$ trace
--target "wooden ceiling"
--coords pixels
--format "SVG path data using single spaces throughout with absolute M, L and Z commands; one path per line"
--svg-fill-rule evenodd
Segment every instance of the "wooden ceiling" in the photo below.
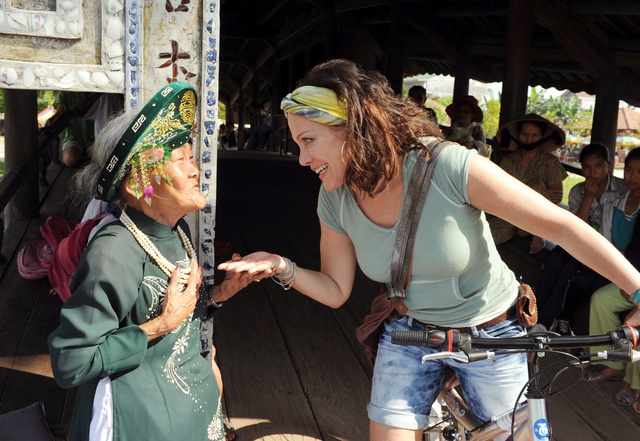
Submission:
M 503 81 L 510 1 L 503 0 L 221 0 L 220 68 L 220 97 L 223 102 L 234 103 L 244 90 L 244 102 L 267 100 L 280 91 L 274 87 L 277 81 L 290 83 L 283 87 L 288 88 L 311 66 L 328 58 L 343 56 L 354 58 L 366 67 L 378 69 L 384 73 L 390 54 L 403 53 L 402 72 L 404 76 L 428 73 L 455 75 L 463 62 L 470 78 L 485 82 Z M 598 81 L 616 71 L 620 79 L 620 98 L 635 106 L 640 106 L 640 0 L 511 0 L 516 1 L 533 1 L 534 21 L 530 55 L 529 84 L 595 94 Z M 282 77 L 282 62 L 287 64 L 288 78 L 276 80 L 278 74 Z

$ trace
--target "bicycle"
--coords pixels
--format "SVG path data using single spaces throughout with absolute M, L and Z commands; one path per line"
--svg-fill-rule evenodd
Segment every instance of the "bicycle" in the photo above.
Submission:
M 481 338 L 451 330 L 428 329 L 424 331 L 392 331 L 393 344 L 420 346 L 435 349 L 450 349 L 423 356 L 422 361 L 448 358 L 464 363 L 486 359 L 498 355 L 525 351 L 528 355 L 529 381 L 525 384 L 512 409 L 487 421 L 482 421 L 472 413 L 462 397 L 454 387 L 442 390 L 437 401 L 445 406 L 440 415 L 432 413 L 431 418 L 440 419 L 425 430 L 424 440 L 446 440 L 487 441 L 504 434 L 510 434 L 511 441 L 546 441 L 551 439 L 551 427 L 548 420 L 546 405 L 547 398 L 561 392 L 581 380 L 585 370 L 582 361 L 595 356 L 629 362 L 640 361 L 640 352 L 632 350 L 640 343 L 640 327 L 631 327 L 624 325 L 607 334 L 588 336 L 561 336 L 552 332 L 542 332 L 521 337 L 499 338 Z M 552 381 L 543 387 L 540 376 L 543 371 L 566 361 L 559 362 L 540 370 L 539 362 L 546 352 L 562 353 L 581 371 L 574 383 L 552 394 L 550 392 L 553 382 L 568 366 L 555 375 Z M 611 345 L 613 350 L 577 357 L 560 349 Z M 527 400 L 521 403 L 520 399 L 523 394 Z

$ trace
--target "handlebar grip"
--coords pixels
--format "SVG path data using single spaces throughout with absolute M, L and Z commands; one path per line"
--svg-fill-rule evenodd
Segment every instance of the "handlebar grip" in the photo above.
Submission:
M 433 349 L 442 349 L 448 341 L 447 332 L 440 330 L 414 331 L 408 331 L 394 330 L 392 333 L 392 344 L 411 346 L 416 346 L 425 347 Z
M 637 347 L 640 342 L 640 327 L 633 327 L 626 325 L 622 325 L 615 331 L 619 331 L 619 336 L 627 340 L 631 343 L 633 347 Z

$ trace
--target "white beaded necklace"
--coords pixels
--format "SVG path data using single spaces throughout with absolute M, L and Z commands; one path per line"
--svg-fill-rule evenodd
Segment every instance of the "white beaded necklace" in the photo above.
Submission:
M 175 266 L 163 256 L 147 235 L 137 228 L 135 224 L 123 209 L 119 219 L 131 233 L 139 244 L 156 263 L 165 274 L 170 277 Z M 180 226 L 177 226 L 177 231 L 191 261 L 196 260 L 196 253 L 189 239 Z M 187 270 L 181 269 L 181 273 L 179 282 L 186 286 L 188 279 L 191 267 Z

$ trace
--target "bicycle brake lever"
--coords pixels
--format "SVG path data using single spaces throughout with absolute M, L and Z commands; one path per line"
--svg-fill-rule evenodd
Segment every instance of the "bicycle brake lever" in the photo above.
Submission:
M 461 351 L 454 352 L 446 351 L 442 351 L 424 355 L 422 358 L 422 363 L 425 363 L 427 361 L 441 359 L 452 359 L 457 362 L 466 363 L 491 358 L 496 354 L 491 351 L 471 351 L 470 353 L 466 353 Z
M 600 357 L 605 359 L 622 361 L 627 362 L 635 362 L 640 361 L 640 351 L 631 350 L 631 351 L 626 350 L 626 348 L 622 348 L 616 350 L 599 352 L 596 354 Z
M 452 359 L 456 361 L 464 363 L 468 363 L 469 359 L 468 355 L 463 352 L 458 352 L 443 351 L 439 352 L 436 352 L 422 356 L 422 363 L 425 363 L 427 361 L 439 359 Z

